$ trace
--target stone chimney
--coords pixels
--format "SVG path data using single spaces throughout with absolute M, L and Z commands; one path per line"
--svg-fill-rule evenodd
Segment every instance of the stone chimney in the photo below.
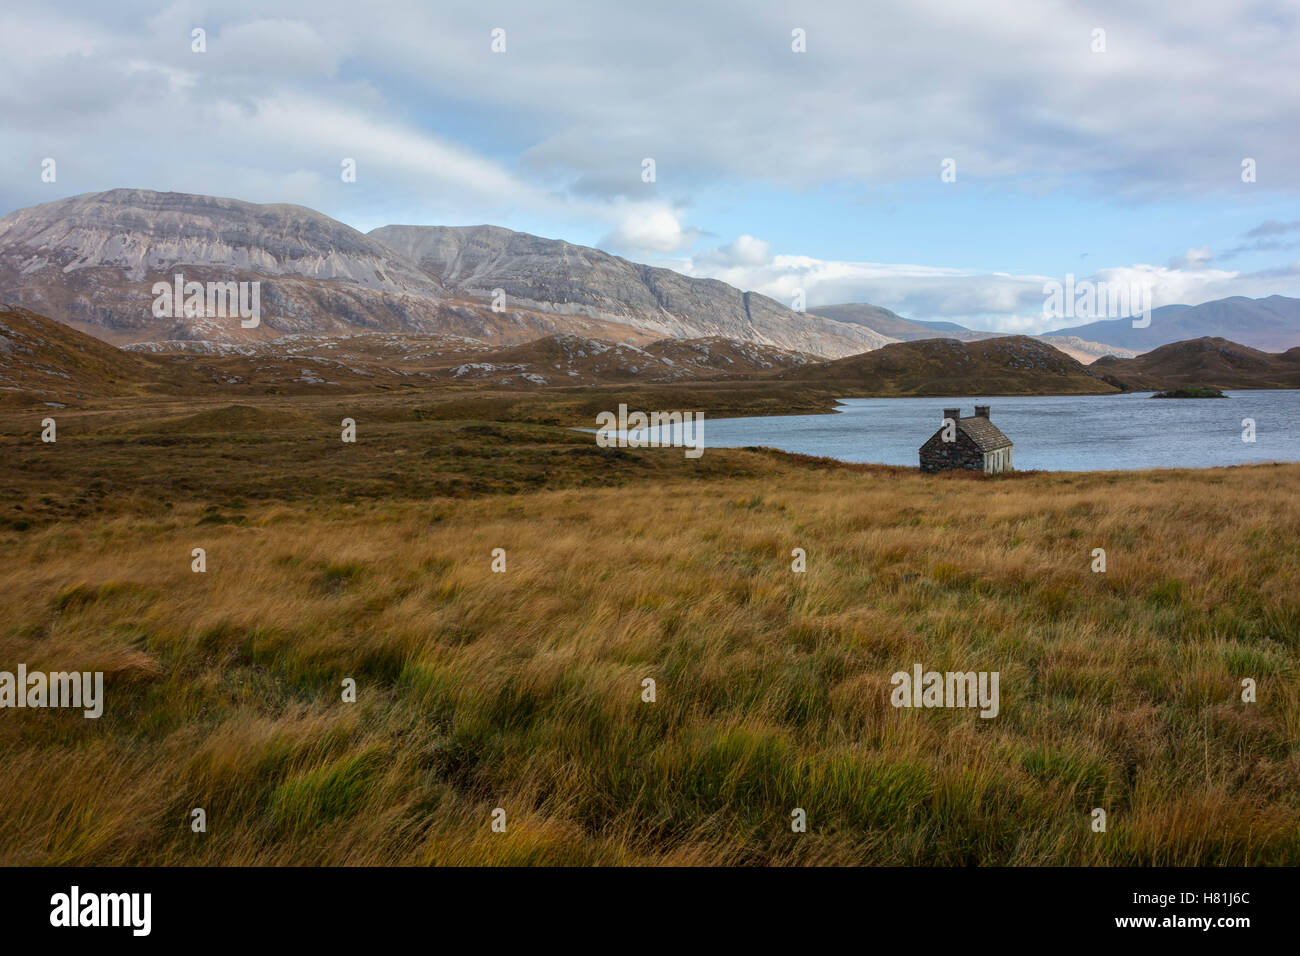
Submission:
M 944 420 L 951 419 L 955 422 L 960 419 L 960 408 L 946 408 L 944 411 Z
M 975 416 L 978 417 L 988 419 L 990 418 L 990 406 L 986 405 L 983 406 L 975 405 Z

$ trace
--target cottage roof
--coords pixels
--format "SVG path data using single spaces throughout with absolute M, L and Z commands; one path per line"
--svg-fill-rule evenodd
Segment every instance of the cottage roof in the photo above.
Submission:
M 981 452 L 989 452 L 1004 448 L 1012 447 L 1012 442 L 998 427 L 992 424 L 988 417 L 981 416 L 959 418 L 957 422 L 957 428 L 974 442 Z

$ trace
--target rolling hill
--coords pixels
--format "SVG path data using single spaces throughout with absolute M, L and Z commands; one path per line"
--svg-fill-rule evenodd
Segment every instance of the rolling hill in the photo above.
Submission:
M 829 361 L 810 354 L 719 338 L 657 340 L 640 346 L 567 334 L 545 336 L 526 343 L 502 346 L 457 336 L 374 332 L 349 335 L 290 335 L 271 340 L 236 343 L 179 340 L 117 347 L 22 308 L 0 306 L 0 403 L 7 405 L 80 405 L 100 399 L 180 395 L 341 394 L 430 387 L 481 387 L 519 389 L 707 383 L 782 383 L 782 389 L 800 383 L 846 395 L 896 396 L 1083 394 L 1207 385 L 1225 388 L 1300 388 L 1300 347 L 1276 356 L 1220 339 L 1204 339 L 1169 345 L 1133 359 L 1103 358 L 1089 367 L 1032 337 L 1006 336 L 971 343 L 939 338 L 892 344 L 872 352 Z
M 1090 367 L 1091 372 L 1128 390 L 1143 391 L 1202 385 L 1228 389 L 1273 388 L 1300 389 L 1300 346 L 1279 354 L 1272 354 L 1217 337 L 1206 337 L 1193 340 L 1168 344 L 1133 358 L 1124 359 L 1112 357 L 1101 358 Z
M 829 384 L 844 389 L 846 395 L 867 394 L 884 396 L 999 395 L 1053 394 L 1102 394 L 1118 391 L 1120 387 L 1091 375 L 1086 367 L 1061 351 L 1027 336 L 1009 336 L 964 343 L 953 339 L 934 339 L 897 343 L 872 352 L 781 373 L 781 378 Z
M 192 381 L 185 371 L 174 367 L 170 363 L 132 354 L 25 309 L 0 304 L 0 404 L 42 404 L 59 405 L 95 397 L 175 393 Z
M 208 378 L 230 385 L 274 385 L 279 390 L 301 391 L 304 384 L 346 389 L 445 384 L 454 385 L 486 384 L 517 388 L 611 384 L 623 382 L 660 383 L 763 377 L 769 372 L 822 361 L 819 357 L 752 343 L 717 339 L 662 339 L 642 346 L 565 334 L 551 335 L 526 343 L 502 347 L 453 336 L 415 336 L 386 333 L 369 333 L 342 337 L 320 336 L 289 336 L 269 342 L 234 344 L 176 342 L 127 345 L 128 351 L 162 355 L 204 371 Z
M 954 339 L 961 341 L 976 341 L 1009 335 L 1005 333 L 972 330 L 952 322 L 912 320 L 904 318 L 885 308 L 863 303 L 846 304 L 818 307 L 815 313 L 846 322 L 859 324 L 898 341 L 916 341 L 939 338 Z M 1137 353 L 1115 346 L 1089 341 L 1073 335 L 1056 335 L 1051 337 L 1031 336 L 1063 352 L 1085 365 L 1104 355 L 1111 354 L 1127 357 Z
M 0 306 L 0 401 L 8 405 L 79 404 L 96 399 L 179 394 L 331 394 L 437 386 L 488 386 L 514 388 L 733 380 L 771 377 L 774 372 L 822 361 L 819 357 L 765 345 L 714 338 L 656 340 L 643 347 L 561 333 L 506 347 L 457 336 L 364 333 L 346 336 L 292 335 L 270 340 L 231 343 L 179 340 L 118 347 L 20 307 Z

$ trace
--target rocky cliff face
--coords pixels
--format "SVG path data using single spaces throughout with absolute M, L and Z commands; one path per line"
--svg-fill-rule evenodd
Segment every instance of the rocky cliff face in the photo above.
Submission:
M 552 313 L 582 315 L 672 337 L 718 337 L 765 344 L 832 357 L 860 353 L 893 341 L 870 329 L 788 309 L 770 298 L 735 288 L 717 280 L 688 277 L 671 270 L 638 264 L 599 250 L 489 226 L 463 227 L 385 226 L 368 234 L 387 244 L 456 294 L 478 298 L 490 297 L 494 289 L 503 289 L 508 303 Z
M 123 189 L 74 197 L 21 210 L 0 220 L 0 293 L 6 300 L 37 309 L 116 343 L 164 338 L 239 339 L 286 332 L 341 331 L 356 327 L 421 329 L 431 322 L 448 297 L 437 281 L 393 255 L 388 248 L 343 224 L 299 205 L 262 205 L 212 197 Z M 178 271 L 189 281 L 259 281 L 263 326 L 256 330 L 243 330 L 238 319 L 205 317 L 172 320 L 153 317 L 153 283 L 170 282 Z
M 378 291 L 446 297 L 439 283 L 392 255 L 386 247 L 354 229 L 306 207 L 287 204 L 255 204 L 232 199 L 142 190 L 119 189 L 74 197 L 21 210 L 0 220 L 0 248 L 8 265 L 18 260 L 23 275 L 54 267 L 68 273 L 102 267 L 118 268 L 128 280 L 140 280 L 179 264 L 210 267 L 267 277 L 284 275 L 347 283 Z
M 505 345 L 559 332 L 639 343 L 665 337 L 721 337 L 832 357 L 860 353 L 891 341 L 866 327 L 794 312 L 772 300 L 719 282 L 636 264 L 600 251 L 489 226 L 466 228 L 388 226 L 367 235 L 310 209 L 288 204 L 262 205 L 208 196 L 120 189 L 78 196 L 21 210 L 0 220 L 0 298 L 43 313 L 117 344 L 170 340 L 229 342 L 270 339 L 287 334 L 343 334 L 366 331 L 456 334 Z M 180 272 L 188 282 L 259 282 L 261 325 L 243 329 L 237 317 L 154 317 L 152 285 L 171 281 Z M 491 295 L 498 288 L 506 292 L 506 312 L 491 311 Z

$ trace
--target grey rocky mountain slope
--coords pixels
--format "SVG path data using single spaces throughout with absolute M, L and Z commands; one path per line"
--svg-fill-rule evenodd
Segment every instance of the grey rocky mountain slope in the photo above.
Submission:
M 964 341 L 972 341 L 993 337 L 998 333 L 971 330 L 952 322 L 935 322 L 927 323 L 906 319 L 883 307 L 865 303 L 847 303 L 815 307 L 812 311 L 819 315 L 839 321 L 861 325 L 899 341 L 936 338 L 949 338 Z
M 8 260 L 26 250 L 29 254 L 22 271 L 29 273 L 50 266 L 70 271 L 102 267 L 120 268 L 134 281 L 177 264 L 217 267 L 267 276 L 285 275 L 346 282 L 385 292 L 412 292 L 442 298 L 445 294 L 438 283 L 401 260 L 366 235 L 314 210 L 291 204 L 255 204 L 232 199 L 134 189 L 118 189 L 81 195 L 20 210 L 0 220 L 0 247 Z
M 834 357 L 866 351 L 891 340 L 868 329 L 797 313 L 765 297 L 739 291 L 726 284 L 632 263 L 596 250 L 497 228 L 386 227 L 368 235 L 306 207 L 135 189 L 118 189 L 73 197 L 20 210 L 0 219 L 0 299 L 35 310 L 117 344 L 168 340 L 239 341 L 293 334 L 341 334 L 370 331 L 455 334 L 506 345 L 560 332 L 640 344 L 667 336 L 692 337 L 718 336 Z M 247 330 L 233 317 L 154 318 L 152 284 L 171 281 L 176 272 L 195 282 L 259 281 L 262 325 Z M 489 298 L 496 287 L 507 290 L 506 311 L 493 312 Z
M 580 315 L 628 325 L 664 336 L 687 338 L 715 336 L 835 357 L 871 350 L 894 340 L 868 328 L 795 311 L 767 297 L 737 289 L 718 280 L 685 276 L 672 270 L 637 263 L 591 248 L 486 225 L 469 227 L 384 226 L 368 234 L 388 244 L 456 294 L 476 298 L 490 297 L 496 288 L 504 291 L 507 302 L 552 313 Z
M 353 327 L 420 328 L 433 319 L 449 297 L 437 282 L 361 232 L 305 207 L 285 204 L 260 205 L 225 198 L 126 189 L 77 196 L 24 209 L 0 219 L 0 296 L 117 343 L 165 338 L 246 338 L 279 332 L 344 330 Z M 249 332 L 235 318 L 158 319 L 152 314 L 154 282 L 172 282 L 178 272 L 188 281 L 259 281 L 263 327 Z

